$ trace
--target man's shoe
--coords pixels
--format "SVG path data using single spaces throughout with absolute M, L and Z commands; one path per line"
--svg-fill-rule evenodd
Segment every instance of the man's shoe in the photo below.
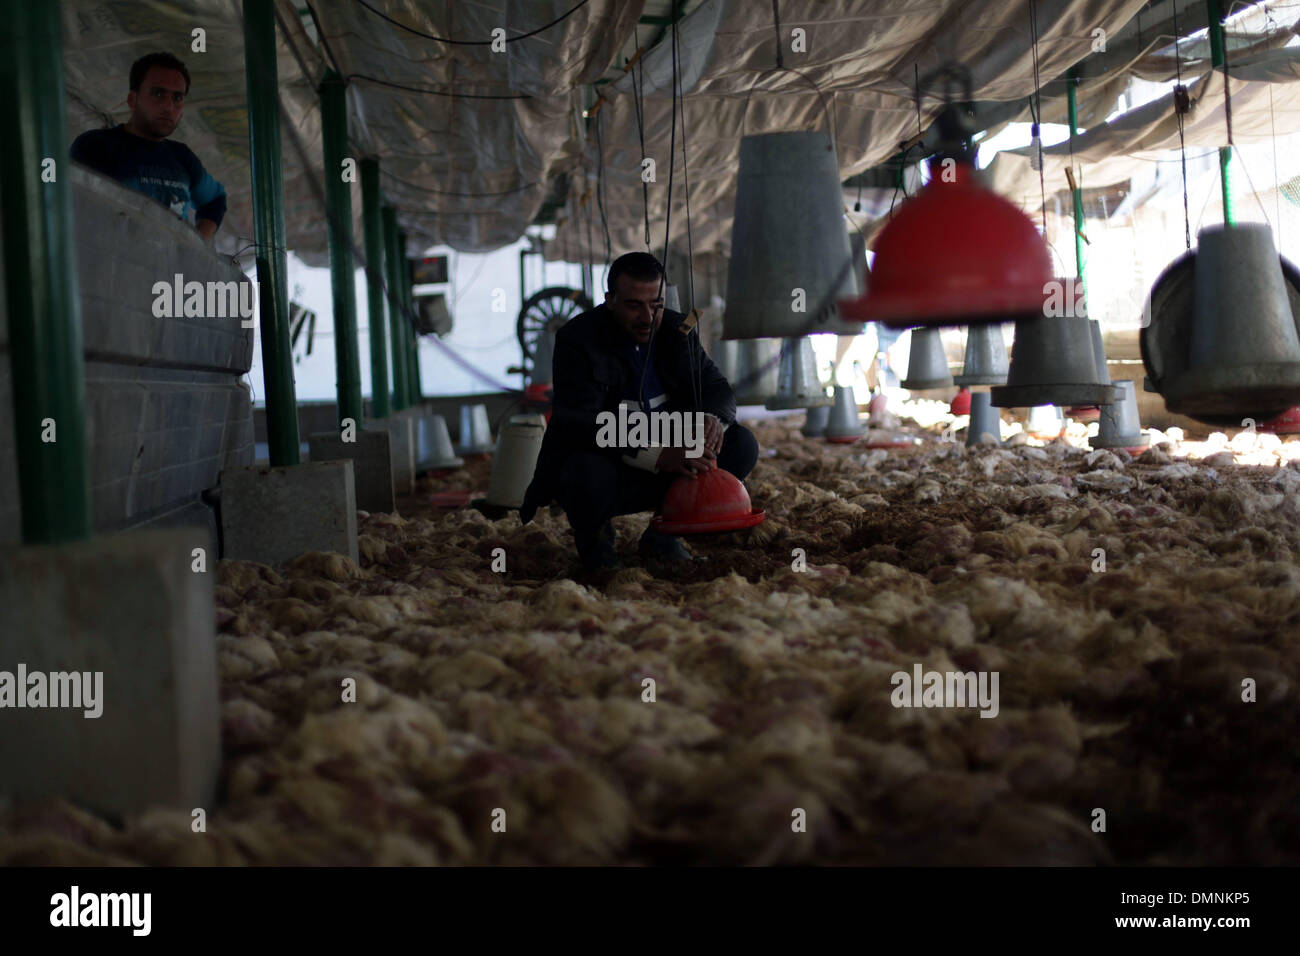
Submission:
M 614 570 L 622 567 L 614 548 L 614 535 L 612 526 L 608 522 L 594 537 L 588 538 L 575 536 L 575 542 L 583 568 L 588 571 Z
M 639 541 L 638 552 L 644 558 L 673 563 L 699 562 L 705 559 L 693 555 L 687 550 L 679 537 L 670 535 L 648 528 Z

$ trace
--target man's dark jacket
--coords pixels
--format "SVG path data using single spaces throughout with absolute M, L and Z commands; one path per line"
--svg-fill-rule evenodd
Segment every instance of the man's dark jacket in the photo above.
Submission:
M 556 335 L 553 363 L 553 410 L 532 480 L 520 511 L 521 521 L 529 522 L 538 508 L 548 504 L 556 497 L 561 469 L 569 456 L 581 452 L 599 452 L 620 460 L 627 449 L 597 447 L 597 414 L 608 411 L 616 414 L 622 397 L 636 390 L 631 364 L 625 353 L 633 342 L 603 304 L 564 323 Z M 682 333 L 683 314 L 665 309 L 653 338 L 652 351 L 655 371 L 668 401 L 657 410 L 712 413 L 727 426 L 735 421 L 736 404 L 732 387 L 701 347 L 697 332 Z

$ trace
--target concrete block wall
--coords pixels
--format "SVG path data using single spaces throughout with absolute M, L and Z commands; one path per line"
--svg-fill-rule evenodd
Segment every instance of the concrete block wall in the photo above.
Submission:
M 73 189 L 77 264 L 85 361 L 86 413 L 93 516 L 97 531 L 146 526 L 199 526 L 207 529 L 215 550 L 218 525 L 208 500 L 223 467 L 252 464 L 254 447 L 251 393 L 241 379 L 251 367 L 254 329 L 242 329 L 239 316 L 158 318 L 154 314 L 154 284 L 180 274 L 184 281 L 248 282 L 234 263 L 212 251 L 193 229 L 160 205 L 88 170 L 63 164 Z M 8 327 L 4 298 L 0 296 L 0 544 L 21 540 Z

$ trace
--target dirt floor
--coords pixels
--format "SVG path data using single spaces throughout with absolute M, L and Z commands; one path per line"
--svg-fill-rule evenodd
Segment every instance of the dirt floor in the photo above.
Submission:
M 754 426 L 765 452 L 748 485 L 769 519 L 754 530 L 691 540 L 707 561 L 685 578 L 639 566 L 588 577 L 577 571 L 566 520 L 544 512 L 532 523 L 428 505 L 433 491 L 486 490 L 490 459 L 422 482 L 396 515 L 362 515 L 360 566 L 338 555 L 306 554 L 279 572 L 250 562 L 221 562 L 216 592 L 224 751 L 221 798 L 203 835 L 191 832 L 189 811 L 156 811 L 113 823 L 61 802 L 0 809 L 0 863 L 289 864 L 1300 864 L 1300 566 L 1300 443 L 1248 437 L 1163 442 L 1137 459 L 1058 442 L 969 448 L 911 424 L 919 447 L 877 451 L 802 438 L 796 417 Z M 984 719 L 975 707 L 895 707 L 893 674 L 923 671 L 998 673 L 998 715 Z M 631 565 L 648 515 L 617 519 L 620 551 Z M 356 680 L 357 702 L 340 700 L 344 679 Z

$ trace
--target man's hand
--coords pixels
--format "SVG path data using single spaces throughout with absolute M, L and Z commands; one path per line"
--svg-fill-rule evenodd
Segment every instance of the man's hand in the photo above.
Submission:
M 705 434 L 704 439 L 704 448 L 715 455 L 720 451 L 724 436 L 725 427 L 720 419 L 710 413 L 704 413 Z
M 689 449 L 682 447 L 669 447 L 662 451 L 657 461 L 657 471 L 694 477 L 710 470 L 716 466 L 716 455 L 711 451 L 705 448 L 699 457 L 691 458 L 686 454 Z
M 205 219 L 199 219 L 196 223 L 196 230 L 206 242 L 212 239 L 219 227 L 217 223 L 211 220 Z

